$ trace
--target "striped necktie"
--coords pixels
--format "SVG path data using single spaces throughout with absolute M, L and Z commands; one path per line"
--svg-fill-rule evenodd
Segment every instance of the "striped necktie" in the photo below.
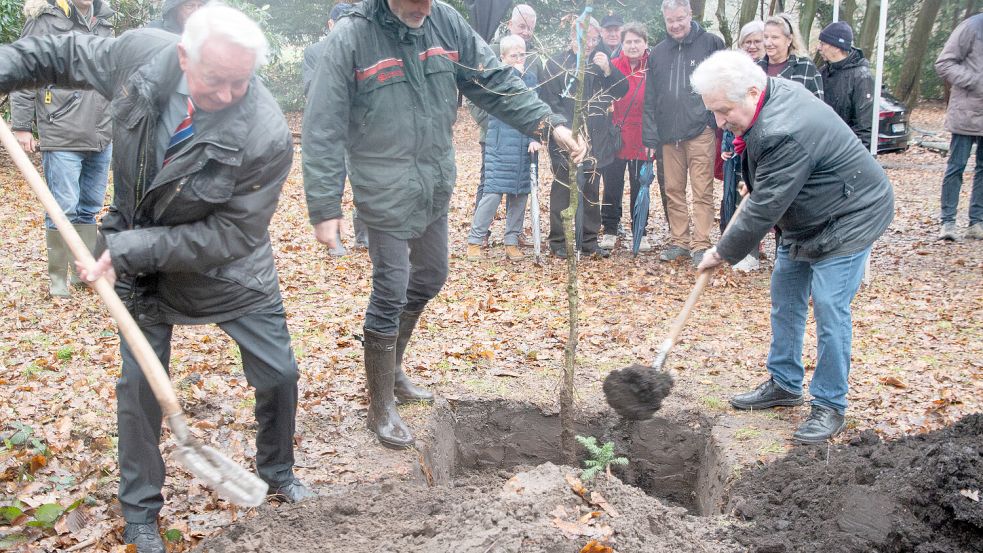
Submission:
M 190 97 L 187 98 L 187 112 L 186 116 L 176 128 L 168 144 L 164 157 L 163 166 L 166 166 L 188 141 L 193 137 L 194 133 L 193 120 L 192 120 L 195 109 Z

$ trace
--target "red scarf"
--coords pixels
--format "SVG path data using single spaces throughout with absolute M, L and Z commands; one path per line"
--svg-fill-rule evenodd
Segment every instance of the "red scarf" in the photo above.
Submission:
M 767 88 L 767 86 L 761 91 L 754 115 L 748 127 L 742 135 L 735 137 L 733 143 L 736 155 L 742 155 L 746 148 L 746 144 L 743 137 L 750 129 L 753 126 L 757 119 L 763 106 Z

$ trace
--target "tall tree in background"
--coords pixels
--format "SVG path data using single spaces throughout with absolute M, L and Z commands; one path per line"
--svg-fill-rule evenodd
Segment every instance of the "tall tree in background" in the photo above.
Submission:
M 691 0 L 691 7 L 694 21 L 702 22 L 704 19 L 706 3 L 706 0 Z
M 880 0 L 868 0 L 866 6 L 864 13 L 862 25 L 859 35 L 859 40 L 856 41 L 857 45 L 869 58 L 873 56 L 873 52 L 878 30 L 880 5 Z
M 923 64 L 934 24 L 942 4 L 942 0 L 924 0 L 920 9 L 918 17 L 910 34 L 910 39 L 907 46 L 899 80 L 895 92 L 900 101 L 909 106 L 913 106 L 919 94 L 919 83 Z
M 726 5 L 726 0 L 718 0 L 718 3 L 716 11 L 716 15 L 720 31 L 725 43 L 728 47 L 733 45 L 733 38 L 730 30 L 728 18 L 727 18 L 725 9 Z
M 812 27 L 817 12 L 818 0 L 803 0 L 800 6 L 799 19 L 799 32 L 805 47 L 808 51 Z
M 744 25 L 756 18 L 759 5 L 759 0 L 742 0 L 739 17 L 738 26 L 736 30 L 739 32 Z

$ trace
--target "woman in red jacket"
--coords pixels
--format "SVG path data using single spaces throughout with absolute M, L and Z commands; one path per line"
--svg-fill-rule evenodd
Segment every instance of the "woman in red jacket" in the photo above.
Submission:
M 632 22 L 625 25 L 622 30 L 622 53 L 611 62 L 625 75 L 629 83 L 628 93 L 613 104 L 613 123 L 621 130 L 622 146 L 615 160 L 602 169 L 604 188 L 601 219 L 605 234 L 599 245 L 609 250 L 615 246 L 618 230 L 622 215 L 622 201 L 626 167 L 629 175 L 631 199 L 630 204 L 633 213 L 639 187 L 639 170 L 647 159 L 642 141 L 642 124 L 645 93 L 644 89 L 648 65 L 648 34 L 643 24 Z M 640 251 L 650 251 L 652 246 L 644 236 L 641 240 Z

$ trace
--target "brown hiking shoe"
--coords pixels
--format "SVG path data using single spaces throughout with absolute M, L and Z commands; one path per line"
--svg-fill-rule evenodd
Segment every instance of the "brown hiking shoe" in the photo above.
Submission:
M 483 253 L 481 249 L 481 245 L 477 244 L 468 244 L 467 248 L 466 257 L 469 260 L 479 260 L 483 258 Z
M 511 261 L 517 261 L 522 260 L 525 256 L 517 245 L 506 245 L 505 250 L 506 258 Z

